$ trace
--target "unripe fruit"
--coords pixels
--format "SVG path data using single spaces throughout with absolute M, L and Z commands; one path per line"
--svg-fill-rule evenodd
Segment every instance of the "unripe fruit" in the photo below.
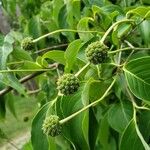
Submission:
M 21 43 L 21 48 L 25 50 L 32 50 L 34 47 L 34 43 L 32 42 L 33 38 L 29 37 L 27 37 L 23 39 Z
M 51 116 L 45 118 L 45 119 L 42 126 L 43 133 L 49 136 L 50 136 L 54 137 L 59 135 L 61 132 L 62 127 L 59 123 L 59 117 L 55 115 L 51 115 Z
M 105 62 L 107 58 L 107 50 L 108 50 L 107 46 L 106 46 L 99 41 L 91 43 L 86 49 L 85 52 L 87 58 L 89 62 L 93 63 L 95 65 L 100 64 Z
M 57 88 L 60 92 L 61 94 L 68 95 L 75 93 L 78 89 L 79 87 L 79 80 L 75 75 L 71 74 L 64 74 L 63 76 L 58 79 L 57 84 Z

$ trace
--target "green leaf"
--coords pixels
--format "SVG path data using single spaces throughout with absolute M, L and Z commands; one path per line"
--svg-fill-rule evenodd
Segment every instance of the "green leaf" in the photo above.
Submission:
M 150 111 L 145 110 L 147 111 L 142 111 L 142 113 L 140 113 L 139 120 L 139 127 L 140 131 L 142 134 L 146 142 L 149 142 L 150 132 L 149 128 L 150 130 Z
M 0 69 L 6 69 L 6 65 L 7 59 L 9 55 L 13 50 L 12 44 L 8 43 L 9 42 L 4 42 L 4 43 L 0 52 Z
M 17 60 L 25 60 L 32 61 L 33 60 L 32 57 L 31 57 L 29 52 L 23 50 L 15 49 L 14 49 L 12 53 L 13 57 Z
M 89 138 L 89 142 L 90 148 L 92 150 L 96 148 L 96 144 L 99 128 L 99 124 L 97 120 L 93 109 L 91 108 L 89 111 L 89 119 L 88 117 L 89 123 L 88 127 L 89 129 L 89 134 L 88 132 L 89 137 L 87 138 Z
M 125 130 L 124 129 L 124 133 L 122 135 L 120 143 L 120 150 L 127 150 L 129 148 L 133 150 L 149 150 L 150 148 L 147 143 L 146 143 L 141 135 L 135 122 L 134 119 L 132 119 Z
M 21 94 L 25 95 L 26 94 L 25 91 L 25 87 L 19 82 L 14 73 L 2 73 L 4 74 L 0 74 L 0 82 L 4 83 L 6 85 L 11 87 L 15 89 Z
M 138 7 L 134 9 L 127 12 L 126 16 L 129 17 L 127 16 L 134 14 L 132 15 L 136 15 L 146 19 L 150 18 L 150 7 L 147 7 L 142 6 Z
M 58 21 L 58 17 L 60 10 L 63 6 L 64 2 L 63 0 L 58 0 L 60 1 L 56 0 L 53 0 L 53 17 L 57 25 L 59 24 Z
M 13 94 L 12 93 L 8 93 L 6 96 L 6 106 L 16 119 L 17 117 L 17 116 L 14 103 L 15 102 L 15 98 Z
M 127 63 L 123 69 L 124 70 L 127 82 L 130 89 L 133 94 L 140 99 L 144 100 L 142 101 L 150 102 L 150 77 L 150 56 L 145 57 L 139 58 L 129 61 L 131 62 Z
M 104 114 L 100 122 L 99 127 L 100 125 L 99 130 L 99 135 L 98 133 L 99 137 L 99 140 L 101 147 L 102 150 L 116 150 L 117 148 L 116 149 L 116 144 L 114 139 L 115 138 L 111 137 L 109 124 L 108 121 L 107 116 L 108 118 L 108 114 L 106 114 L 108 113 Z
M 88 103 L 89 105 L 89 98 L 90 86 L 93 81 L 93 80 L 91 77 L 85 84 L 83 89 L 81 97 L 82 97 L 82 102 L 85 107 Z
M 36 38 L 40 37 L 42 34 L 42 29 L 41 28 L 40 17 L 37 15 L 33 17 L 28 21 L 27 28 L 27 32 L 31 37 Z M 42 47 L 44 46 L 44 40 L 40 40 L 38 43 L 39 46 Z
M 22 150 L 33 150 L 32 145 L 30 140 L 29 142 L 28 142 L 23 146 Z
M 72 119 L 66 123 L 63 127 L 62 135 L 63 133 L 63 135 L 70 143 L 75 149 L 84 149 L 89 150 L 89 145 L 86 140 L 87 140 L 87 137 L 85 138 L 88 123 L 88 119 L 86 118 L 88 114 L 87 110 Z M 74 95 L 61 97 L 63 98 L 58 100 L 57 101 L 57 115 L 62 119 L 72 114 L 82 108 L 83 106 L 81 98 L 81 91 Z
M 30 70 L 30 69 L 34 71 L 34 68 L 36 70 L 37 69 L 41 69 L 42 67 L 42 66 L 34 62 L 30 61 L 25 61 L 23 65 L 20 67 L 21 69 Z
M 90 92 L 89 97 L 91 102 L 92 102 L 100 98 L 104 93 L 110 84 L 109 82 L 107 83 L 95 80 L 95 81 L 92 82 L 90 86 Z
M 67 4 L 62 7 L 60 11 L 58 16 L 59 28 L 66 29 L 64 28 L 68 28 L 73 29 L 74 19 L 73 15 L 70 9 L 69 11 L 68 8 L 69 6 L 67 5 L 71 5 L 71 1 L 68 1 Z M 62 34 L 66 36 L 66 37 L 69 41 L 73 41 L 75 38 L 75 33 L 71 32 L 62 32 Z
M 140 26 L 141 36 L 145 44 L 149 47 L 150 47 L 150 37 L 149 39 L 150 35 L 150 29 L 146 27 L 150 26 L 150 20 L 146 20 L 142 22 Z
M 83 17 L 85 18 L 82 18 L 79 22 L 77 26 L 77 30 L 82 31 L 82 30 L 85 31 L 89 31 L 89 21 L 93 21 L 93 18 L 87 17 Z M 89 40 L 93 37 L 92 33 L 78 33 L 81 40 L 85 42 Z
M 47 58 L 62 64 L 65 65 L 66 59 L 65 61 L 64 55 L 64 51 L 58 50 L 54 50 L 50 51 L 46 53 L 42 56 L 43 59 L 47 59 Z
M 66 61 L 65 72 L 70 72 L 72 68 L 75 63 L 78 52 L 81 46 L 81 40 L 79 39 L 77 40 L 76 40 L 69 44 L 68 48 L 66 49 L 64 57 L 65 57 Z
M 120 133 L 123 132 L 126 127 L 132 118 L 133 116 L 133 110 L 132 105 L 128 102 L 121 101 L 119 104 L 114 104 L 110 109 L 108 112 L 108 121 L 111 127 L 116 130 L 116 131 Z M 119 122 L 117 121 L 115 120 L 119 120 Z
M 111 36 L 112 42 L 116 45 L 120 44 L 119 43 L 118 35 L 118 31 L 116 30 L 114 30 Z
M 0 96 L 0 120 L 3 120 L 5 117 L 6 113 L 5 100 L 3 96 Z
M 48 142 L 46 135 L 43 134 L 42 127 L 43 121 L 45 118 L 48 107 L 48 103 L 47 105 L 44 105 L 39 112 L 38 112 L 33 120 L 32 124 L 31 135 L 31 139 L 32 145 L 34 150 L 48 150 L 49 145 Z

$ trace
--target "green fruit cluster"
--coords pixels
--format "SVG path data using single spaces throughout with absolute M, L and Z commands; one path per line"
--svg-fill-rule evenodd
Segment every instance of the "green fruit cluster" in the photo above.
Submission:
M 44 120 L 42 128 L 43 132 L 44 133 L 49 136 L 50 136 L 54 137 L 59 135 L 61 132 L 62 127 L 59 123 L 59 117 L 55 115 L 51 115 L 51 116 L 45 118 L 45 120 Z
M 32 42 L 33 38 L 29 37 L 27 37 L 23 39 L 21 43 L 21 48 L 25 50 L 32 50 L 34 47 L 34 43 Z
M 75 75 L 71 74 L 64 74 L 63 76 L 58 79 L 57 84 L 57 88 L 60 92 L 61 94 L 68 95 L 75 93 L 78 89 L 79 87 L 79 80 Z
M 107 52 L 108 48 L 103 44 L 100 42 L 99 41 L 91 43 L 86 49 L 85 52 L 87 58 L 89 62 L 94 64 L 95 65 L 100 64 L 105 62 L 107 58 Z

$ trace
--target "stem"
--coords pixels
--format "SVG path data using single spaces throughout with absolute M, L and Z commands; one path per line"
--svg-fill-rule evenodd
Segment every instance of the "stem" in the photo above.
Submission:
M 125 40 L 124 41 L 127 45 L 133 49 L 134 49 L 134 47 L 129 41 Z
M 51 69 L 29 69 L 27 70 L 0 70 L 0 73 L 5 73 L 18 72 L 38 72 L 45 71 L 49 71 Z
M 136 107 L 136 109 L 149 110 L 150 112 L 150 108 L 143 106 L 138 106 L 135 101 L 133 96 L 129 90 L 127 86 L 126 85 L 126 90 L 129 96 L 132 103 L 135 109 Z
M 105 40 L 108 35 L 112 30 L 114 27 L 121 23 L 128 22 L 134 22 L 134 20 L 131 20 L 127 19 L 125 20 L 121 20 L 113 24 L 112 23 L 112 27 L 111 25 L 110 27 L 105 33 L 100 41 L 102 42 L 100 43 L 104 43 Z
M 41 91 L 41 88 L 38 89 L 26 92 L 28 93 L 26 94 L 35 94 Z
M 113 51 L 109 51 L 108 54 L 112 54 L 117 53 L 122 51 L 131 50 L 150 50 L 150 48 L 141 48 L 131 47 L 127 47 L 125 48 L 120 49 Z
M 91 63 L 87 63 L 84 67 L 83 65 L 83 69 L 82 67 L 75 75 L 77 78 L 90 64 Z
M 149 13 L 146 13 L 142 20 L 138 23 L 135 25 L 135 27 L 123 38 L 125 39 L 132 33 L 133 33 L 140 24 L 144 21 L 148 14 Z M 142 2 L 142 0 L 139 1 Z
M 125 44 L 126 42 L 128 46 L 132 48 L 132 50 L 130 54 L 128 56 L 126 60 L 123 65 L 125 65 L 131 57 L 135 50 L 134 51 L 134 46 L 129 42 L 125 40 Z
M 101 78 L 100 74 L 100 70 L 98 65 L 96 65 L 97 69 L 98 77 Z M 100 65 L 100 67 L 101 67 L 101 66 Z
M 111 89 L 114 84 L 116 80 L 116 77 L 112 82 L 111 84 L 102 96 L 101 98 L 95 101 L 84 107 L 78 111 L 67 117 L 59 121 L 60 124 L 64 124 L 65 123 L 76 116 L 82 112 L 95 105 L 96 105 L 105 98 Z
M 86 33 L 96 33 L 103 34 L 103 32 L 95 31 L 84 31 L 69 29 L 58 29 L 60 30 L 56 30 L 51 32 L 39 37 L 39 38 L 33 40 L 32 42 L 35 43 L 42 39 L 54 34 L 61 32 L 73 32 Z
M 49 50 L 53 50 L 54 49 L 67 47 L 69 43 L 65 43 L 65 44 L 56 45 L 42 49 L 34 52 L 34 54 L 37 54 L 48 51 Z
M 20 61 L 16 62 L 11 62 L 7 63 L 7 65 L 11 65 L 20 64 L 24 63 L 24 61 Z

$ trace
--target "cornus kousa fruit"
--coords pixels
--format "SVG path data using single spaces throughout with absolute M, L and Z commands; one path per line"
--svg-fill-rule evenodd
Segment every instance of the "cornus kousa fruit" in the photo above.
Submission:
M 21 48 L 25 50 L 32 50 L 34 47 L 34 43 L 32 42 L 33 38 L 29 37 L 27 37 L 23 39 L 21 43 Z
M 89 62 L 94 64 L 95 65 L 100 64 L 105 62 L 107 58 L 107 53 L 108 47 L 104 45 L 104 44 L 99 41 L 95 42 L 94 42 L 89 45 L 86 49 L 85 52 L 87 58 Z
M 79 87 L 79 80 L 75 75 L 71 74 L 64 74 L 63 76 L 58 79 L 57 84 L 57 88 L 60 92 L 61 94 L 68 95 L 75 93 L 78 89 Z
M 59 117 L 55 115 L 51 115 L 51 116 L 45 118 L 45 119 L 42 126 L 43 133 L 49 136 L 50 136 L 54 137 L 59 135 L 61 132 L 62 127 L 59 123 Z

